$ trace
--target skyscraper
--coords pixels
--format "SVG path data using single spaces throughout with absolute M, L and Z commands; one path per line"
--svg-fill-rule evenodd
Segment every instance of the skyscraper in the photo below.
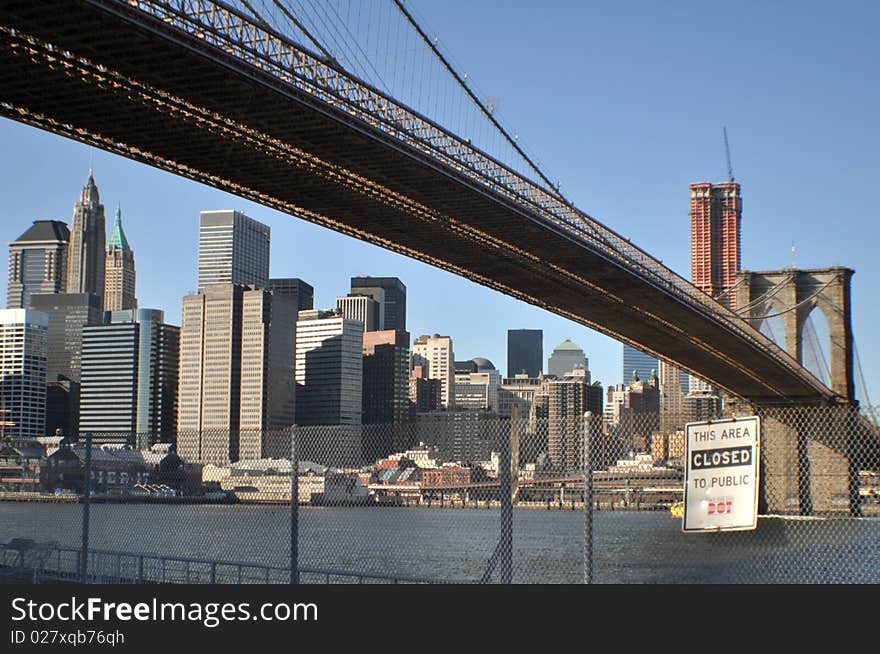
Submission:
M 682 374 L 678 368 L 664 361 L 659 360 L 658 383 L 660 398 L 661 428 L 665 430 L 677 429 L 682 426 L 683 400 L 685 393 L 682 383 Z
M 548 454 L 551 463 L 556 470 L 570 471 L 582 469 L 584 460 L 584 414 L 589 411 L 598 417 L 602 415 L 603 408 L 602 401 L 603 390 L 601 385 L 591 385 L 587 372 L 583 369 L 576 369 L 561 378 L 547 382 L 548 402 Z
M 683 401 L 683 422 L 693 422 L 716 419 L 721 416 L 722 404 L 722 400 L 716 392 L 708 392 L 692 391 L 686 395 Z
M 523 373 L 532 378 L 537 378 L 543 369 L 543 330 L 529 329 L 508 330 L 507 365 L 508 377 L 512 378 Z
M 413 365 L 423 365 L 427 370 L 427 378 L 440 380 L 441 389 L 441 405 L 447 408 L 454 408 L 454 379 L 455 369 L 453 345 L 451 337 L 434 334 L 433 336 L 423 335 L 415 339 L 413 346 Z
M 179 327 L 164 324 L 164 314 L 161 310 L 139 309 L 107 312 L 102 325 L 84 327 L 83 334 L 79 427 L 81 431 L 96 434 L 103 432 L 131 433 L 133 445 L 143 450 L 157 441 L 170 442 L 176 432 L 178 383 Z
M 47 414 L 46 425 L 47 433 L 53 433 L 60 428 L 66 434 L 78 433 L 79 401 L 79 387 L 81 375 L 82 334 L 85 326 L 101 324 L 103 304 L 100 296 L 92 293 L 57 293 L 53 294 L 39 294 L 31 296 L 31 307 L 48 315 L 46 381 L 48 386 L 47 395 Z
M 363 295 L 359 295 L 349 294 L 348 296 L 337 298 L 336 305 L 337 310 L 346 318 L 357 321 L 362 323 L 365 332 L 380 331 L 396 331 L 394 330 L 381 330 L 379 326 L 382 321 L 380 311 L 381 305 L 371 297 Z
M 605 419 L 608 426 L 620 427 L 618 434 L 629 432 L 637 432 L 643 434 L 649 434 L 660 427 L 660 393 L 658 381 L 655 375 L 648 380 L 638 380 L 625 385 L 609 386 L 606 398 Z
M 409 378 L 409 398 L 411 413 L 420 413 L 439 410 L 442 405 L 441 398 L 441 387 L 440 380 L 429 378 L 427 374 L 427 364 L 417 364 L 412 366 Z
M 82 339 L 81 387 L 80 392 L 79 424 L 84 433 L 91 432 L 93 436 L 102 439 L 110 436 L 131 443 L 136 425 L 138 373 L 138 325 L 134 321 L 127 324 L 114 324 L 84 327 Z
M 561 379 L 566 374 L 578 368 L 588 369 L 588 361 L 584 354 L 583 350 L 569 339 L 567 339 L 553 350 L 548 360 L 548 374 Z
M 715 392 L 713 385 L 709 382 L 694 375 L 689 375 L 689 387 L 688 392 L 700 394 L 711 393 Z
M 380 312 L 379 323 L 376 329 L 381 330 L 406 330 L 406 287 L 397 277 L 352 277 L 351 282 L 351 295 L 367 295 L 380 304 Z
M 281 295 L 289 298 L 298 311 L 309 310 L 313 309 L 314 297 L 314 290 L 311 285 L 298 278 L 274 278 L 269 280 L 269 288 L 276 296 Z
M 46 404 L 46 365 L 48 316 L 40 312 L 23 309 L 0 310 L 0 411 L 0 420 L 10 423 L 2 427 L 3 434 L 15 437 L 37 437 L 45 435 Z
M 295 375 L 297 386 L 296 425 L 358 425 L 362 423 L 363 381 L 363 326 L 360 322 L 344 318 L 340 312 L 331 310 L 300 311 L 296 327 L 296 358 Z
M 184 459 L 221 465 L 238 460 L 278 456 L 285 445 L 269 440 L 276 436 L 284 438 L 277 430 L 293 424 L 295 400 L 293 383 L 295 311 L 289 299 L 281 296 L 275 298 L 270 291 L 231 284 L 212 284 L 184 298 L 180 343 L 180 368 L 178 389 L 178 452 Z
M 66 292 L 74 294 L 81 293 L 90 293 L 100 297 L 102 307 L 105 282 L 105 247 L 106 233 L 104 207 L 100 202 L 98 190 L 90 170 L 87 182 L 82 191 L 80 200 L 75 204 L 69 239 Z
M 242 299 L 242 315 L 240 415 L 240 459 L 252 459 L 289 456 L 289 438 L 280 430 L 295 424 L 295 333 L 297 318 L 297 310 L 290 297 L 262 289 L 245 290 Z
M 183 300 L 180 340 L 180 361 L 178 387 L 178 425 L 177 452 L 184 460 L 222 465 L 239 459 L 238 429 L 239 423 L 241 357 L 241 308 L 243 287 L 230 284 L 208 285 L 197 293 L 185 296 Z
M 267 288 L 269 283 L 270 253 L 270 228 L 237 210 L 202 211 L 200 215 L 198 289 L 214 284 L 228 284 L 251 285 L 257 288 Z
M 62 293 L 66 292 L 67 257 L 69 237 L 69 230 L 65 222 L 52 220 L 34 221 L 32 226 L 17 239 L 9 245 L 9 268 L 7 308 L 29 308 L 31 294 Z
M 472 365 L 461 366 L 456 361 L 455 382 L 455 406 L 459 409 L 472 409 L 499 412 L 499 403 L 498 396 L 501 377 L 491 361 L 480 356 L 467 362 L 461 362 Z
M 152 441 L 170 442 L 176 433 L 177 425 L 180 327 L 164 323 L 164 313 L 157 310 L 145 309 L 136 311 L 140 325 L 139 344 L 139 368 L 138 407 L 136 421 L 136 431 L 140 434 L 149 434 Z
M 741 223 L 742 205 L 739 184 L 732 180 L 715 185 L 704 183 L 690 184 L 691 252 L 691 282 L 725 306 L 733 310 L 737 309 L 736 276 L 741 267 Z M 714 393 L 709 383 L 694 376 L 689 376 L 688 394 Z
M 509 417 L 512 411 L 512 407 L 516 405 L 520 418 L 528 417 L 537 392 L 541 390 L 544 377 L 538 378 L 529 377 L 524 373 L 511 378 L 504 378 L 499 385 L 498 394 L 498 414 L 503 417 Z
M 365 332 L 363 336 L 363 415 L 362 420 L 364 424 L 389 424 L 403 422 L 408 415 L 410 358 L 409 344 L 410 336 L 408 332 L 399 330 Z
M 88 325 L 101 325 L 103 310 L 99 296 L 86 293 L 59 293 L 59 294 L 32 295 L 32 308 L 49 315 L 48 329 L 47 380 L 52 382 L 58 376 L 80 382 L 82 340 L 83 328 Z
M 696 286 L 729 308 L 736 309 L 736 293 L 733 289 L 741 263 L 741 219 L 742 207 L 739 183 L 730 181 L 714 185 L 709 182 L 690 184 L 691 254 L 691 282 Z
M 378 429 L 367 430 L 363 437 L 362 450 L 365 460 L 375 460 L 410 444 L 403 426 L 409 416 L 410 333 L 400 330 L 369 331 L 363 334 L 363 388 L 362 421 L 364 425 L 381 425 Z
M 137 309 L 136 290 L 135 260 L 133 251 L 129 244 L 122 227 L 121 207 L 117 207 L 113 229 L 107 241 L 105 265 L 104 311 L 113 311 Z
M 651 377 L 652 370 L 656 375 L 658 367 L 658 359 L 648 354 L 634 348 L 627 344 L 623 344 L 622 363 L 622 382 L 625 384 L 631 382 L 634 372 L 640 380 L 647 380 Z

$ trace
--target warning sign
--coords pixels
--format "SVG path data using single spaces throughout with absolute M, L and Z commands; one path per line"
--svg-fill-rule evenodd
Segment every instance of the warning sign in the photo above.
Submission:
M 684 532 L 750 530 L 756 527 L 757 519 L 760 428 L 759 417 L 752 417 L 686 424 L 686 448 L 685 497 L 682 528 Z

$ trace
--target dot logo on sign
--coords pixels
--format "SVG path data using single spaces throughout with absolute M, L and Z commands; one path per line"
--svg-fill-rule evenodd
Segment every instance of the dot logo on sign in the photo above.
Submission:
M 730 500 L 724 500 L 716 502 L 707 502 L 707 512 L 709 515 L 718 514 L 727 514 L 732 513 L 733 502 Z

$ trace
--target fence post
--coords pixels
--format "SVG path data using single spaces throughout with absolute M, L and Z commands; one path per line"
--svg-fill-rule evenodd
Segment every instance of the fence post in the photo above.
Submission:
M 513 504 L 517 501 L 519 481 L 520 457 L 521 425 L 519 411 L 519 407 L 515 404 L 511 407 L 510 426 L 511 487 L 512 500 Z
M 584 494 L 583 498 L 584 504 L 584 584 L 591 584 L 593 576 L 593 486 L 592 461 L 592 439 L 594 431 L 594 415 L 589 411 L 584 414 Z
M 297 434 L 296 431 L 296 426 L 292 426 L 290 433 L 291 447 L 290 453 L 291 473 L 291 483 L 290 490 L 291 494 L 290 505 L 290 584 L 299 584 L 298 559 L 298 459 L 296 443 Z
M 91 433 L 85 433 L 85 440 L 84 470 L 83 491 L 82 526 L 80 568 L 80 580 L 83 584 L 87 583 L 88 561 L 89 519 L 90 500 L 91 490 L 91 455 L 92 437 Z
M 500 584 L 512 584 L 512 505 L 511 444 L 511 434 L 508 433 L 506 439 L 503 435 L 500 439 L 499 468 L 499 483 L 501 514 L 501 535 L 499 565 L 500 570 L 499 574 Z M 499 421 L 498 428 L 502 427 Z
M 859 429 L 859 413 L 857 408 L 849 407 L 838 410 L 846 417 L 839 421 L 845 423 L 844 427 L 847 445 L 849 502 L 850 516 L 858 518 L 863 517 L 862 500 L 860 489 L 861 480 L 859 474 L 865 452 L 865 444 L 870 441 L 866 438 L 860 438 Z
M 814 512 L 813 506 L 811 482 L 812 474 L 809 452 L 808 429 L 803 412 L 795 409 L 795 416 L 792 422 L 795 432 L 798 467 L 797 475 L 798 487 L 798 503 L 799 515 L 806 516 L 812 516 Z

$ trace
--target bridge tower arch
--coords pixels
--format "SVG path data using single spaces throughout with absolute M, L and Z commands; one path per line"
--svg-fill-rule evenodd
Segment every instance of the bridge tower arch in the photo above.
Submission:
M 761 500 L 764 512 L 812 514 L 845 511 L 853 515 L 861 515 L 858 473 L 866 453 L 856 414 L 853 343 L 851 316 L 851 279 L 854 271 L 843 266 L 817 269 L 789 269 L 762 271 L 742 271 L 738 273 L 737 313 L 757 330 L 768 319 L 781 321 L 784 328 L 784 349 L 803 366 L 804 359 L 804 332 L 808 317 L 818 308 L 828 325 L 830 389 L 850 406 L 824 407 L 795 405 L 763 409 L 762 477 Z
M 830 386 L 833 391 L 851 402 L 855 402 L 853 339 L 851 316 L 851 280 L 854 270 L 836 266 L 822 269 L 789 269 L 762 271 L 739 271 L 737 282 L 738 313 L 756 329 L 771 316 L 781 316 L 785 331 L 784 349 L 802 365 L 804 356 L 804 326 L 811 312 L 817 308 L 821 311 L 828 325 L 830 341 Z

